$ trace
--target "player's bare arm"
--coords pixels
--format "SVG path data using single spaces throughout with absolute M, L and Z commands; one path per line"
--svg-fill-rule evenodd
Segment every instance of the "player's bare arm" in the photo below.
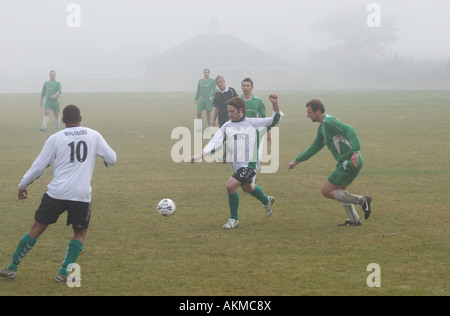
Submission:
M 276 94 L 270 94 L 269 97 L 270 102 L 271 100 L 273 111 L 279 114 L 280 114 L 280 111 L 278 101 L 278 95 Z

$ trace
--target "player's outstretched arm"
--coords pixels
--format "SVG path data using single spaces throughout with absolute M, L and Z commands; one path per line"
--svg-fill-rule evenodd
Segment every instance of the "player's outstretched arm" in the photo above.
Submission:
M 280 114 L 280 110 L 278 102 L 278 95 L 276 94 L 270 94 L 269 97 L 270 102 L 271 100 L 272 106 L 273 111 L 279 114 Z
M 196 162 L 201 161 L 201 160 L 204 156 L 206 154 L 202 151 L 200 154 L 193 156 L 190 157 L 190 163 L 193 164 Z

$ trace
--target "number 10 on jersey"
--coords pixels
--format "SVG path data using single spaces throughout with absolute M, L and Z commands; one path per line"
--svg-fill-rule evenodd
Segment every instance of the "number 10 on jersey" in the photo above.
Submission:
M 83 162 L 87 159 L 88 149 L 87 144 L 83 141 L 79 141 L 78 143 L 72 142 L 68 144 L 71 150 L 70 159 L 70 163 L 74 163 L 75 161 L 75 157 L 79 162 Z

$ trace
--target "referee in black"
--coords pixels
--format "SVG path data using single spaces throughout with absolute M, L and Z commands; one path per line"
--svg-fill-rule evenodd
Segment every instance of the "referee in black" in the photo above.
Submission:
M 218 117 L 219 128 L 229 120 L 227 105 L 227 101 L 237 96 L 238 96 L 234 88 L 226 86 L 225 79 L 220 74 L 215 78 L 215 82 L 218 88 L 214 96 L 213 105 L 215 109 L 212 121 L 212 126 L 216 126 L 215 123 Z M 223 162 L 226 163 L 226 154 L 225 147 L 224 145 Z

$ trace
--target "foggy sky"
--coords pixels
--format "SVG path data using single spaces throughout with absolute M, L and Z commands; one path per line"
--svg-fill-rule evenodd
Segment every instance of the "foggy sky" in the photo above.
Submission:
M 390 46 L 390 50 L 402 56 L 415 60 L 445 59 L 450 58 L 450 3 L 446 0 L 338 0 L 317 0 L 313 1 L 293 0 L 230 0 L 226 1 L 208 0 L 72 0 L 0 0 L 0 93 L 38 91 L 51 69 L 56 69 L 58 76 L 69 78 L 89 78 L 97 76 L 126 76 L 139 75 L 143 70 L 143 62 L 197 35 L 207 33 L 209 24 L 213 17 L 219 21 L 221 33 L 233 35 L 281 59 L 293 64 L 318 50 L 325 48 L 334 42 L 327 35 L 314 32 L 313 26 L 324 19 L 356 5 L 364 8 L 370 3 L 375 2 L 381 6 L 381 24 L 385 18 L 395 19 L 397 41 Z M 81 6 L 81 28 L 68 28 L 66 21 L 68 16 L 67 5 L 74 2 Z

